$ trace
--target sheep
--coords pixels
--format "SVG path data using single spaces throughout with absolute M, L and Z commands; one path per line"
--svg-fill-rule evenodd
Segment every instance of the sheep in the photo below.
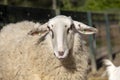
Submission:
M 109 59 L 105 59 L 104 58 L 103 63 L 106 67 L 106 72 L 104 73 L 108 75 L 108 79 L 111 80 L 120 80 L 120 75 L 119 77 L 120 71 L 120 66 L 118 67 L 116 67 Z
M 70 17 L 68 17 L 63 15 L 59 15 L 46 22 L 45 24 L 41 25 L 38 23 L 33 23 L 33 21 L 30 25 L 29 23 L 31 22 L 23 22 L 10 25 L 8 25 L 1 30 L 0 35 L 0 39 L 2 40 L 2 44 L 0 40 L 0 79 L 3 80 L 85 80 L 87 79 L 88 57 L 88 47 L 84 44 L 82 42 L 81 34 L 89 35 L 93 34 L 97 32 L 97 29 L 86 25 L 80 22 L 74 20 Z M 24 29 L 19 28 L 23 27 L 28 29 Z M 24 25 L 28 23 L 29 25 Z M 24 26 L 20 26 L 21 25 L 22 25 Z M 8 38 L 5 37 L 7 36 Z

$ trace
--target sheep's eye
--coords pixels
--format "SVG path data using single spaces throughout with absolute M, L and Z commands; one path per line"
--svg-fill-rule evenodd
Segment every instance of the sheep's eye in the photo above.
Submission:
M 67 27 L 67 25 L 64 26 Z
M 72 30 L 74 26 L 74 24 L 71 24 L 70 28 L 68 28 L 67 33 L 68 34 L 70 30 Z
M 52 27 L 54 26 L 52 25 L 51 25 Z

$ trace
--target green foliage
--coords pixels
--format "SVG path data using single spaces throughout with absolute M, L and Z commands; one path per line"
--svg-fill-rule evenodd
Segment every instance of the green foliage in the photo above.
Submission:
M 64 7 L 64 9 L 66 9 L 70 10 L 72 7 L 71 2 L 69 0 L 65 0 L 63 1 Z
M 74 4 L 70 1 L 72 0 L 64 0 L 63 3 L 64 7 L 63 5 L 62 9 L 72 10 L 83 11 L 111 11 L 109 12 L 119 11 L 120 7 L 120 0 L 75 0 L 77 1 L 77 5 L 71 5 Z
M 61 9 L 67 10 L 71 10 L 80 11 L 82 7 L 83 6 L 84 6 L 86 0 L 62 0 L 63 7 L 62 5 Z
M 119 9 L 120 9 L 120 0 L 87 0 L 85 5 L 84 8 L 85 10 L 98 11 L 113 11 Z
M 104 11 L 117 12 L 115 11 L 119 12 L 118 11 L 120 12 L 120 0 L 56 0 L 57 2 L 57 7 L 58 5 L 60 9 L 68 10 L 81 11 Z M 0 3 L 11 5 L 19 6 L 34 7 L 39 7 L 48 8 L 52 8 L 52 0 L 0 0 Z

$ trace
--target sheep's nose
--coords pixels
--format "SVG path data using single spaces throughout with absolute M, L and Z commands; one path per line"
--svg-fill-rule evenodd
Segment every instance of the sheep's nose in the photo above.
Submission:
M 58 54 L 59 52 L 59 56 L 63 56 L 64 55 L 64 51 L 59 51 Z

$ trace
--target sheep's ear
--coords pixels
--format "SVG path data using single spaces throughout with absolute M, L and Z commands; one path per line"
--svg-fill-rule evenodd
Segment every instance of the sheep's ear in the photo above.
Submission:
M 33 29 L 27 33 L 29 34 L 27 35 L 35 35 L 40 33 L 41 34 L 42 34 L 48 31 L 47 24 L 48 23 L 46 23 L 42 25 L 41 25 L 37 23 L 38 24 L 35 24 Z
M 73 21 L 75 27 L 77 31 L 81 33 L 82 34 L 93 34 L 98 32 L 99 31 L 95 28 L 89 26 L 83 23 L 77 21 Z

